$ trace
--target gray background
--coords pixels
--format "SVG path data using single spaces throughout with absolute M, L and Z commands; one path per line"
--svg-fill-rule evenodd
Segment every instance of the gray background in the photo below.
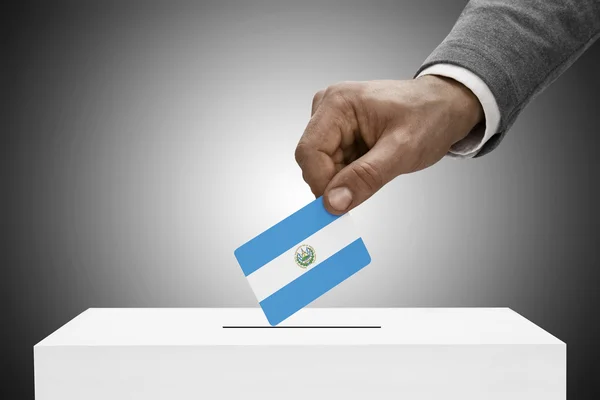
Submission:
M 33 398 L 33 345 L 88 307 L 256 307 L 255 299 L 232 253 L 238 246 L 313 199 L 292 154 L 308 121 L 313 92 L 342 80 L 408 79 L 450 30 L 466 1 L 431 0 L 427 1 L 311 2 L 301 1 L 243 2 L 81 2 L 21 5 L 3 17 L 2 130 L 2 276 L 2 389 L 20 398 Z M 598 107 L 600 48 L 596 44 L 559 80 L 528 107 L 497 151 L 474 161 L 445 160 L 425 171 L 398 178 L 353 213 L 374 261 L 369 267 L 315 302 L 313 306 L 414 307 L 436 306 L 510 307 L 567 343 L 569 398 L 590 398 L 598 393 L 599 220 Z

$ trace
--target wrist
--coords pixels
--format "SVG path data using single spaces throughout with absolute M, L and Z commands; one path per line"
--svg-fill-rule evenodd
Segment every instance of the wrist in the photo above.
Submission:
M 420 80 L 425 80 L 437 94 L 441 96 L 453 121 L 458 125 L 462 128 L 454 130 L 456 136 L 452 138 L 454 143 L 463 139 L 480 123 L 485 119 L 484 110 L 478 98 L 471 90 L 461 83 L 451 78 L 437 75 L 426 75 L 418 78 Z

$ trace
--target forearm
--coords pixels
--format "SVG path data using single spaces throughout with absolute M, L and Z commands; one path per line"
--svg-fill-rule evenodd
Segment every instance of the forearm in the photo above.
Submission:
M 472 0 L 467 6 L 449 35 L 427 59 L 417 73 L 435 64 L 451 64 L 465 68 L 480 77 L 493 93 L 500 112 L 500 120 L 497 127 L 497 136 L 501 137 L 510 127 L 518 115 L 528 102 L 562 74 L 600 35 L 600 2 L 596 0 L 515 0 L 511 1 L 491 0 Z M 480 154 L 490 150 L 498 143 L 497 139 Z

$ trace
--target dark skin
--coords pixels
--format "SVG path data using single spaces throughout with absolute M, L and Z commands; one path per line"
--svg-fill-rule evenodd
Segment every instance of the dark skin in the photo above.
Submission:
M 404 81 L 375 81 L 339 83 L 317 93 L 313 99 L 311 118 L 297 146 L 295 153 L 296 160 L 302 170 L 303 177 L 316 197 L 323 195 L 325 207 L 333 214 L 342 214 L 358 206 L 399 175 L 419 171 L 436 163 L 446 155 L 452 145 L 466 137 L 473 128 L 484 119 L 483 110 L 476 96 L 463 85 L 451 79 L 435 76 L 424 76 L 417 79 Z

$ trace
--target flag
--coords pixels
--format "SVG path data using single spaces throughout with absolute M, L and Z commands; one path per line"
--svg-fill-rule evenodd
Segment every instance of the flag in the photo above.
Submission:
M 272 326 L 277 325 L 336 286 L 356 273 L 370 263 L 371 258 L 348 213 L 341 216 L 333 215 L 326 210 L 323 204 L 323 198 L 320 197 L 301 209 L 235 250 L 234 254 L 256 297 L 267 319 Z

